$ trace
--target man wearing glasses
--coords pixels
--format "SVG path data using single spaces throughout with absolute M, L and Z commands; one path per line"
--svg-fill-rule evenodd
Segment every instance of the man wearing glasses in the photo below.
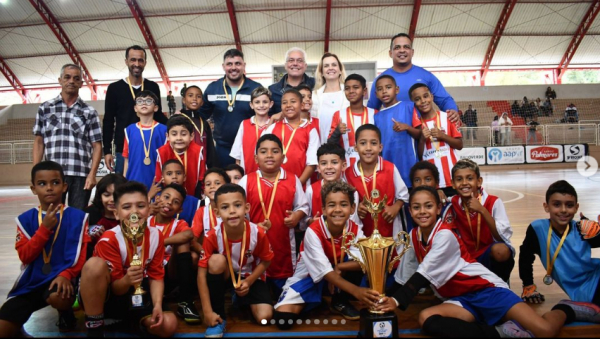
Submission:
M 82 210 L 87 206 L 93 188 L 96 184 L 96 173 L 101 159 L 102 147 L 101 143 L 102 139 L 99 119 L 97 111 L 92 107 L 86 104 L 79 96 L 79 90 L 82 85 L 81 68 L 74 64 L 67 64 L 63 66 L 58 80 L 62 88 L 61 92 L 57 97 L 45 102 L 39 106 L 33 131 L 35 138 L 33 149 L 33 166 L 45 159 L 56 162 L 62 166 L 67 184 L 69 206 Z M 66 192 L 61 201 L 65 202 Z
M 307 61 L 306 52 L 302 49 L 297 47 L 293 47 L 286 52 L 285 65 L 285 69 L 287 73 L 280 81 L 269 86 L 269 90 L 271 91 L 274 104 L 270 111 L 271 115 L 276 114 L 281 112 L 281 101 L 283 93 L 288 89 L 303 84 L 307 85 L 313 90 L 315 83 L 315 79 L 305 74 L 307 67 L 306 59 Z
M 105 114 L 103 120 L 103 129 L 102 129 L 104 149 L 104 158 L 107 168 L 111 171 L 123 174 L 124 168 L 124 160 L 122 155 L 124 142 L 124 131 L 126 127 L 139 121 L 139 118 L 134 110 L 135 102 L 135 98 L 138 93 L 145 90 L 153 92 L 159 100 L 157 101 L 158 109 L 154 114 L 154 120 L 162 124 L 166 125 L 168 118 L 163 114 L 160 97 L 160 90 L 157 83 L 148 79 L 144 79 L 142 74 L 146 64 L 146 51 L 141 47 L 136 44 L 126 49 L 126 56 L 125 63 L 129 72 L 127 77 L 118 81 L 111 83 L 107 89 L 105 101 Z M 113 137 L 115 147 L 116 159 L 113 157 L 112 150 Z

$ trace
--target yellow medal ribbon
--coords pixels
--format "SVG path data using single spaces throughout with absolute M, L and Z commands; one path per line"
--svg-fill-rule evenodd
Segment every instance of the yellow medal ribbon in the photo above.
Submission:
M 216 217 L 214 223 L 213 222 L 213 213 L 210 203 L 207 207 L 209 211 L 209 221 L 210 229 L 212 229 L 216 227 Z
M 144 164 L 149 165 L 150 165 L 151 161 L 150 160 L 150 149 L 152 140 L 153 132 L 157 123 L 153 121 L 153 124 L 151 128 L 151 132 L 147 148 L 143 131 L 143 127 L 140 122 L 140 125 L 139 123 L 141 136 L 143 142 L 144 152 L 145 155 Z
M 338 263 L 337 259 L 337 255 L 334 241 L 333 236 L 330 229 L 329 228 L 326 219 L 324 222 L 326 227 L 330 234 L 330 239 L 332 247 L 333 254 L 334 260 L 334 268 L 336 267 Z M 347 226 L 344 226 L 341 241 L 343 242 L 345 238 Z M 344 251 L 341 251 L 340 256 L 340 264 L 341 262 L 342 264 L 343 260 Z
M 283 151 L 284 155 L 284 159 L 285 159 L 287 152 L 295 135 L 295 134 L 299 127 L 295 127 L 297 128 L 293 128 L 293 130 L 292 134 L 289 139 L 287 145 L 284 144 L 284 148 Z M 284 122 L 282 122 L 282 143 L 285 143 L 284 139 L 285 137 L 285 127 L 286 123 Z
M 134 102 L 135 100 L 135 94 L 132 86 L 129 79 L 129 75 L 127 78 L 127 82 L 129 86 L 129 88 L 131 92 Z M 141 91 L 144 91 L 144 80 L 142 77 L 141 87 Z
M 229 94 L 226 88 L 226 80 L 224 77 L 223 83 L 223 87 L 227 102 L 228 102 L 228 111 L 231 112 L 233 111 L 233 106 L 234 108 L 236 98 L 232 95 L 232 99 L 230 101 Z M 241 89 L 244 83 L 246 77 L 242 76 L 242 81 L 239 86 L 238 88 Z M 233 94 L 233 90 L 232 93 Z
M 438 141 L 434 141 L 432 135 L 429 139 L 435 148 L 436 149 L 435 154 L 436 157 L 440 157 L 441 156 L 440 151 L 440 142 Z M 434 125 L 434 128 L 439 128 L 439 126 L 441 126 L 440 112 L 439 111 L 436 113 L 436 117 L 437 125 Z M 425 122 L 421 116 L 421 122 L 423 126 L 427 126 Z
M 54 235 L 53 241 L 52 241 L 49 253 L 46 252 L 45 247 L 43 249 L 43 260 L 46 266 L 50 263 L 54 244 L 56 240 L 60 230 L 64 213 L 64 204 L 61 208 L 59 222 Z M 38 221 L 39 227 L 42 227 L 42 209 L 40 205 L 38 212 Z
M 348 107 L 347 110 L 347 120 L 349 120 L 349 124 L 351 128 L 352 136 L 349 135 L 348 141 L 349 141 L 350 146 L 354 146 L 353 143 L 355 143 L 354 138 L 354 134 L 355 132 L 353 120 L 354 120 L 354 116 L 351 111 L 350 107 Z M 361 126 L 367 123 L 368 121 L 368 110 L 365 106 L 363 110 L 363 115 L 361 121 Z
M 569 231 L 571 225 L 567 225 L 565 232 L 564 232 L 558 245 L 551 261 L 550 260 L 550 249 L 552 234 L 552 228 L 551 224 L 548 231 L 547 244 L 547 251 L 546 255 L 547 269 L 547 275 L 545 276 L 551 276 L 554 264 L 561 249 L 565 241 Z
M 477 251 L 479 248 L 480 240 L 480 236 L 481 214 L 477 213 L 477 231 L 476 246 L 475 250 Z M 463 207 L 466 213 L 468 223 L 469 227 L 472 237 L 474 237 L 473 231 L 471 223 L 471 219 L 469 210 L 466 204 L 463 203 Z M 478 198 L 481 204 L 481 194 Z
M 202 118 L 199 119 L 199 120 L 201 127 L 199 130 L 198 128 L 192 119 L 184 113 L 181 113 L 181 115 L 182 115 L 188 119 L 192 124 L 197 132 L 199 133 L 200 137 L 201 138 L 202 138 L 204 129 L 204 126 Z
M 184 153 L 184 160 L 183 162 L 180 156 L 179 156 L 177 152 L 173 149 L 174 153 L 177 158 L 184 166 L 184 171 L 187 176 L 187 149 Z
M 243 233 L 241 249 L 240 256 L 240 261 L 237 281 L 236 283 L 235 274 L 233 268 L 233 263 L 231 255 L 231 252 L 229 248 L 229 244 L 226 230 L 223 228 L 224 245 L 226 252 L 227 259 L 231 277 L 233 284 L 234 288 L 238 288 L 241 284 L 241 279 L 246 242 L 246 232 L 248 225 L 248 221 L 246 221 L 244 225 L 244 229 Z
M 259 197 L 260 202 L 262 207 L 263 213 L 265 217 L 265 220 L 269 220 L 272 209 L 273 204 L 281 172 L 278 173 L 275 179 L 274 187 L 272 192 L 268 211 L 265 207 L 264 200 L 262 193 L 260 178 L 260 176 L 258 172 L 256 172 L 257 182 Z
M 373 195 L 373 191 L 378 191 L 376 187 L 376 183 L 377 171 L 378 163 L 376 166 L 373 172 L 373 189 L 371 193 L 368 190 L 365 179 L 364 174 L 362 167 L 362 164 L 359 162 L 358 166 L 359 168 L 361 179 L 365 192 L 365 196 Z M 372 198 L 376 198 L 378 197 L 374 197 Z

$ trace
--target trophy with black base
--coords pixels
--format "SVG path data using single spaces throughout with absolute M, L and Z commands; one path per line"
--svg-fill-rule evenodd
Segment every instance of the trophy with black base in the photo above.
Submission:
M 356 261 L 360 263 L 362 270 L 367 276 L 370 288 L 378 292 L 382 299 L 385 295 L 385 291 L 387 274 L 393 269 L 394 263 L 401 259 L 410 246 L 409 235 L 403 231 L 399 232 L 395 241 L 392 237 L 383 237 L 378 230 L 378 216 L 384 209 L 387 196 L 382 200 L 376 203 L 365 196 L 364 202 L 374 221 L 374 230 L 371 236 L 367 238 L 357 239 L 355 234 L 348 232 L 343 240 L 342 249 L 351 257 Z M 384 312 L 378 311 L 373 308 L 365 308 L 360 311 L 360 328 L 358 337 L 391 338 L 398 338 L 398 320 L 395 312 Z M 362 261 L 351 253 L 350 249 L 351 245 L 357 247 L 361 253 Z M 391 258 L 394 248 L 402 245 L 402 250 L 395 258 Z
M 137 213 L 132 213 L 129 217 L 121 223 L 121 229 L 124 237 L 132 241 L 133 247 L 131 252 L 129 248 L 129 244 L 126 243 L 128 258 L 131 258 L 130 267 L 143 266 L 144 254 L 144 249 L 143 238 L 147 224 L 147 220 L 141 220 Z M 131 296 L 130 310 L 138 310 L 144 308 L 148 302 L 147 292 L 141 287 L 141 283 L 134 285 L 135 289 Z M 142 240 L 142 257 L 141 260 L 138 251 L 138 243 L 141 238 Z

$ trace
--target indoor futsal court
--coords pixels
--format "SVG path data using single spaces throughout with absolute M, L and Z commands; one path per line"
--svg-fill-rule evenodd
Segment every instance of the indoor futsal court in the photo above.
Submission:
M 577 189 L 580 207 L 579 211 L 591 219 L 600 213 L 600 197 L 597 192 L 600 187 L 600 173 L 588 178 L 581 176 L 573 166 L 567 168 L 563 165 L 537 169 L 502 169 L 499 165 L 492 168 L 482 167 L 483 187 L 504 201 L 513 231 L 512 242 L 517 251 L 524 238 L 526 228 L 532 220 L 546 217 L 542 205 L 546 188 L 553 182 L 559 180 L 567 180 Z M 303 323 L 286 332 L 279 331 L 275 325 L 261 327 L 249 321 L 243 310 L 233 310 L 228 303 L 229 316 L 225 337 L 355 337 L 358 331 L 359 321 L 346 321 L 341 316 L 333 315 L 326 306 L 310 313 L 310 317 L 302 318 Z M 36 206 L 36 199 L 27 187 L 5 187 L 0 190 L 0 218 L 5 226 L 0 232 L 0 295 L 5 297 L 19 273 L 19 261 L 14 248 L 14 219 L 17 215 L 16 211 L 21 211 Z M 35 313 L 25 326 L 25 330 L 34 337 L 85 336 L 82 321 L 79 322 L 77 331 L 60 333 L 55 325 L 57 317 L 56 311 L 48 307 Z M 421 336 L 416 319 L 419 311 L 438 302 L 434 296 L 428 293 L 419 296 L 406 312 L 396 311 L 399 321 L 399 331 L 401 337 Z M 541 315 L 566 296 L 556 284 L 546 286 L 541 282 L 545 272 L 537 256 L 534 265 L 534 277 L 539 292 L 545 295 L 546 301 L 539 305 L 531 305 Z M 596 337 L 600 332 L 600 325 L 581 323 L 574 323 L 563 328 L 559 337 Z M 180 320 L 177 337 L 195 337 L 204 335 L 205 325 L 191 326 Z M 518 261 L 511 275 L 511 289 L 518 295 L 522 293 L 521 282 L 518 276 Z M 132 335 L 117 329 L 112 332 L 107 330 L 107 336 L 124 336 Z M 592 253 L 597 258 L 600 254 L 600 249 L 594 249 Z M 76 315 L 82 320 L 83 314 L 80 310 Z M 173 310 L 176 304 L 170 303 Z

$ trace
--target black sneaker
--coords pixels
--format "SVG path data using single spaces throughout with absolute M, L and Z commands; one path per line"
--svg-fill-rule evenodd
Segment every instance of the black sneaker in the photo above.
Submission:
M 59 312 L 59 317 L 58 321 L 56 325 L 59 329 L 59 331 L 70 331 L 75 329 L 77 324 L 77 320 L 72 310 L 68 310 L 70 311 L 63 311 Z
M 335 313 L 342 315 L 345 319 L 350 320 L 359 320 L 360 318 L 360 314 L 358 310 L 353 306 L 349 303 L 345 302 L 340 302 L 336 303 L 332 303 L 330 310 Z
M 181 317 L 183 318 L 186 323 L 197 323 L 201 322 L 201 319 L 199 314 L 193 302 L 191 301 L 189 302 L 182 302 L 178 303 L 177 314 Z

